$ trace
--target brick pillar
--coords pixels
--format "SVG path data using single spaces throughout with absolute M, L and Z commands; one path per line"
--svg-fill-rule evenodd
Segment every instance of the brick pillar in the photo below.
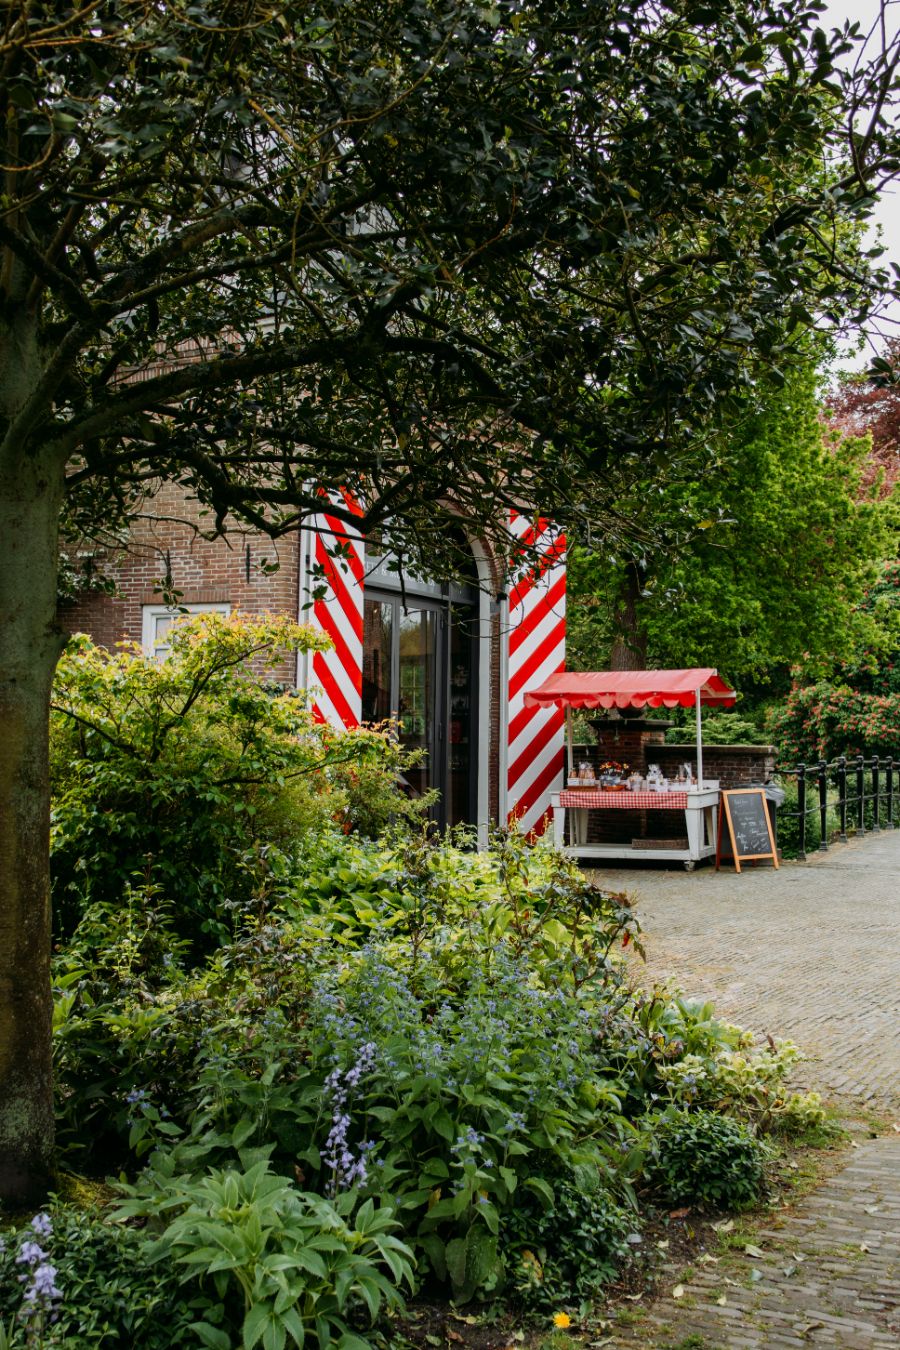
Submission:
M 592 720 L 590 724 L 597 736 L 599 761 L 610 760 L 627 763 L 631 772 L 646 774 L 648 762 L 653 762 L 656 756 L 649 751 L 654 747 L 664 745 L 666 732 L 674 724 L 668 721 L 639 718 L 615 718 L 604 717 Z
M 658 760 L 656 748 L 664 745 L 666 732 L 673 722 L 637 717 L 620 718 L 600 717 L 589 722 L 597 737 L 596 764 L 611 760 L 627 764 L 629 773 L 637 772 L 645 777 L 648 763 Z M 632 838 L 647 835 L 647 813 L 643 811 L 630 812 L 592 812 L 589 818 L 589 842 L 630 844 Z

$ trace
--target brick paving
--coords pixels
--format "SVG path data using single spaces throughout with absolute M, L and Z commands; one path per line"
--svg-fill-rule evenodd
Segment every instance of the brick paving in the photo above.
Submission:
M 853 1145 L 847 1166 L 789 1211 L 776 1214 L 752 1241 L 764 1254 L 756 1259 L 744 1252 L 698 1264 L 688 1273 L 664 1266 L 659 1297 L 645 1311 L 637 1308 L 634 1326 L 609 1333 L 597 1344 L 657 1350 L 778 1350 L 790 1347 L 831 1347 L 840 1350 L 900 1350 L 900 1135 L 892 1131 L 900 1114 L 900 829 L 839 846 L 807 863 L 736 873 L 705 870 L 692 874 L 657 868 L 600 870 L 594 875 L 607 888 L 633 893 L 645 931 L 648 980 L 672 979 L 689 996 L 712 998 L 720 1012 L 759 1032 L 792 1037 L 813 1057 L 801 1077 L 843 1107 L 877 1113 L 889 1133 Z M 684 1293 L 676 1300 L 672 1291 L 681 1283 Z
M 678 1267 L 663 1267 L 659 1296 L 630 1329 L 613 1332 L 603 1343 L 614 1349 L 668 1350 L 683 1346 L 701 1350 L 785 1350 L 798 1347 L 828 1347 L 844 1350 L 896 1350 L 900 1345 L 900 1138 L 883 1137 L 862 1143 L 845 1169 L 804 1200 L 790 1217 L 774 1220 L 752 1239 L 763 1257 L 729 1262 L 723 1257 L 695 1266 L 687 1279 Z M 680 1286 L 684 1292 L 678 1300 L 672 1292 Z
M 645 864 L 625 869 L 598 869 L 593 875 L 605 888 L 629 892 L 636 898 L 648 959 L 644 980 L 672 980 L 692 997 L 713 998 L 719 1011 L 755 1031 L 794 1039 L 812 1058 L 800 1078 L 833 1099 L 886 1112 L 900 1111 L 900 828 L 834 847 L 805 864 L 785 863 L 777 872 L 772 867 L 715 872 L 709 865 L 693 873 Z

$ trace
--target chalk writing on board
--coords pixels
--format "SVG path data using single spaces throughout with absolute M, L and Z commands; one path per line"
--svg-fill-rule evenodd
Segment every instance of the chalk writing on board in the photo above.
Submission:
M 771 858 L 774 866 L 779 867 L 771 828 L 765 792 L 761 789 L 725 790 L 721 795 L 721 814 L 725 820 L 720 819 L 719 841 L 717 867 L 724 843 L 722 827 L 726 822 L 732 845 L 733 860 L 737 871 L 741 870 L 740 863 L 742 859 L 754 859 Z

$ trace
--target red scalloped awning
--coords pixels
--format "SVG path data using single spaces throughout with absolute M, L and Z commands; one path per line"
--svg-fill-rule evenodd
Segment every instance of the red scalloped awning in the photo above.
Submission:
M 712 667 L 691 669 L 560 673 L 550 677 L 538 688 L 526 692 L 523 699 L 526 707 L 555 705 L 559 707 L 619 709 L 649 707 L 694 706 L 698 689 L 702 704 L 730 707 L 736 703 L 736 694 Z

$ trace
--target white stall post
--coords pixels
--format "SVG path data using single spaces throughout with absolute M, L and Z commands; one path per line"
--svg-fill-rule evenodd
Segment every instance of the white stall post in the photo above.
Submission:
M 574 777 L 574 758 L 573 735 L 573 723 L 571 706 L 567 706 L 566 711 L 567 744 L 568 748 L 568 770 L 567 781 Z
M 701 695 L 699 687 L 695 692 L 696 720 L 696 735 L 697 769 L 698 789 L 703 790 L 703 771 L 702 738 Z

